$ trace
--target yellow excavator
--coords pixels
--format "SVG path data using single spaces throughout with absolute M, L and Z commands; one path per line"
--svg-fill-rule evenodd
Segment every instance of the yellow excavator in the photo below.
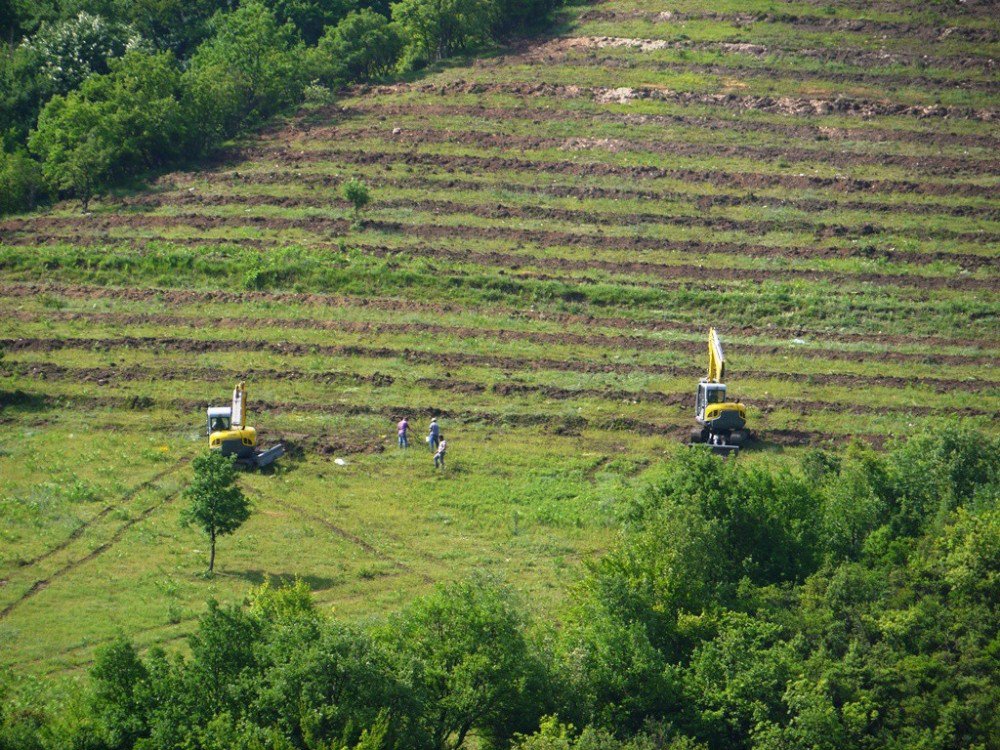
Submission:
M 695 445 L 708 445 L 714 453 L 725 455 L 736 453 L 749 439 L 746 428 L 746 411 L 743 403 L 727 400 L 727 387 L 722 381 L 725 375 L 725 360 L 720 340 L 715 329 L 710 328 L 708 338 L 708 375 L 698 383 L 695 418 L 699 426 L 692 431 L 691 443 Z
M 246 395 L 247 391 L 245 381 L 240 381 L 234 389 L 231 406 L 223 407 L 211 407 L 207 409 L 209 448 L 215 450 L 219 450 L 225 455 L 235 455 L 237 465 L 243 468 L 263 468 L 268 466 L 285 453 L 284 445 L 279 444 L 265 451 L 257 450 L 257 431 L 246 424 Z

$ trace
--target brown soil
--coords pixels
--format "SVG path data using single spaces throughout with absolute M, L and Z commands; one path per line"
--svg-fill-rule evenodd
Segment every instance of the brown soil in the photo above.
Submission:
M 579 17 L 581 22 L 599 21 L 638 20 L 654 23 L 682 23 L 686 21 L 715 21 L 743 28 L 760 23 L 788 25 L 804 31 L 817 32 L 845 32 L 929 41 L 942 41 L 947 38 L 980 43 L 991 43 L 1000 41 L 1000 34 L 994 29 L 963 25 L 946 27 L 863 18 L 846 19 L 784 13 L 731 13 L 711 12 L 689 13 L 670 11 L 660 12 L 592 10 Z
M 310 128 L 306 136 L 311 143 L 344 143 L 354 139 L 377 139 L 414 146 L 432 143 L 460 144 L 512 152 L 557 149 L 570 152 L 590 149 L 621 152 L 689 157 L 710 154 L 714 157 L 746 159 L 762 162 L 776 162 L 783 159 L 793 162 L 821 162 L 826 165 L 841 167 L 868 166 L 897 167 L 932 176 L 991 175 L 1000 169 L 1000 158 L 917 156 L 881 153 L 872 154 L 817 148 L 772 147 L 697 143 L 678 141 L 646 141 L 633 139 L 542 137 L 504 134 L 472 130 L 461 131 L 427 128 L 418 130 L 392 127 L 388 124 L 373 124 L 364 128 L 345 128 L 335 125 Z
M 873 213 L 897 213 L 981 218 L 990 221 L 1000 221 L 1000 209 L 991 206 L 957 205 L 941 203 L 892 203 L 875 200 L 827 200 L 808 198 L 761 196 L 752 193 L 734 194 L 661 191 L 584 185 L 554 185 L 538 186 L 505 181 L 502 185 L 448 177 L 440 179 L 410 176 L 403 178 L 380 177 L 367 180 L 370 187 L 422 188 L 434 190 L 488 191 L 499 189 L 520 194 L 550 197 L 573 197 L 585 199 L 640 200 L 691 203 L 704 210 L 720 207 L 759 205 L 767 207 L 786 207 L 809 212 L 820 212 L 834 210 L 861 210 Z M 275 171 L 266 173 L 221 172 L 208 176 L 212 186 L 251 185 L 294 185 L 314 188 L 336 188 L 344 181 L 340 176 L 304 174 L 297 171 Z M 290 205 L 294 201 L 302 201 L 299 205 L 329 206 L 340 201 L 339 197 L 327 198 L 323 196 L 296 198 L 253 195 L 242 198 L 249 204 L 260 199 L 274 201 L 267 205 Z M 161 179 L 158 186 L 165 189 L 178 189 L 191 182 L 191 175 L 174 173 Z M 135 200 L 137 205 L 156 205 L 157 195 Z M 175 195 L 188 195 L 195 202 L 197 193 L 183 192 Z M 132 200 L 125 200 L 122 205 L 133 205 Z M 206 175 L 198 174 L 200 180 Z
M 160 288 L 125 288 L 72 284 L 13 283 L 0 285 L 0 297 L 36 297 L 40 295 L 56 295 L 67 299 L 88 300 L 104 299 L 143 302 L 165 303 L 175 306 L 198 304 L 239 304 L 244 302 L 342 307 L 368 308 L 396 312 L 419 311 L 432 313 L 473 312 L 506 317 L 626 330 L 663 331 L 678 331 L 695 334 L 704 334 L 704 326 L 664 318 L 648 321 L 619 317 L 586 315 L 518 309 L 477 309 L 459 308 L 445 302 L 437 303 L 381 298 L 363 298 L 324 294 L 285 292 L 164 289 Z M 731 330 L 731 337 L 807 338 L 820 342 L 849 343 L 871 343 L 876 340 L 888 346 L 899 345 L 980 347 L 994 343 L 994 339 L 895 335 L 822 331 L 803 327 L 788 328 L 745 325 Z M 310 320 L 307 325 L 323 326 L 323 322 Z
M 493 368 L 513 373 L 546 370 L 586 373 L 607 373 L 628 374 L 638 372 L 696 378 L 702 370 L 696 367 L 582 360 L 534 359 L 454 352 L 433 352 L 377 347 L 325 345 L 241 339 L 225 341 L 226 351 L 250 351 L 292 356 L 360 357 L 398 360 L 439 366 L 443 368 L 466 366 Z M 782 371 L 741 370 L 741 374 L 745 379 L 794 381 L 809 384 L 829 384 L 856 387 L 923 387 L 942 392 L 953 390 L 979 392 L 1000 388 L 1000 381 L 977 379 L 958 379 L 917 376 L 874 376 L 844 373 L 821 373 L 811 374 Z M 63 339 L 30 338 L 0 339 L 0 347 L 14 352 L 29 351 L 49 352 L 70 349 L 104 352 L 120 348 L 178 352 L 209 353 L 219 351 L 220 341 L 173 337 L 151 338 L 142 337 L 82 338 Z M 834 361 L 868 361 L 871 357 L 862 353 L 825 351 L 822 358 Z M 990 357 L 982 357 L 982 364 L 987 365 L 995 361 Z
M 738 231 L 755 237 L 775 232 L 810 232 L 819 237 L 874 236 L 886 233 L 896 236 L 978 243 L 1000 243 L 1000 234 L 983 231 L 965 232 L 942 228 L 913 229 L 909 228 L 885 228 L 877 224 L 845 225 L 792 219 L 774 220 L 746 220 L 704 215 L 673 215 L 639 212 L 614 214 L 530 205 L 464 203 L 438 200 L 389 199 L 378 202 L 380 208 L 407 209 L 436 214 L 466 214 L 489 219 L 522 219 L 551 220 L 606 227 L 652 225 L 693 227 L 702 226 L 715 231 Z M 347 201 L 330 197 L 209 194 L 187 191 L 148 195 L 124 200 L 121 205 L 126 209 L 141 208 L 148 210 L 165 206 L 263 206 L 287 208 L 350 208 Z M 1000 259 L 993 259 L 999 267 Z
M 388 98 L 367 98 L 345 105 L 332 105 L 297 118 L 288 124 L 265 131 L 264 137 L 286 133 L 295 137 L 308 133 L 316 126 L 323 127 L 358 117 L 374 117 L 380 120 L 401 116 L 464 116 L 501 121 L 517 119 L 527 120 L 537 125 L 546 122 L 602 122 L 628 126 L 660 125 L 665 127 L 680 126 L 695 127 L 702 130 L 747 133 L 767 132 L 790 139 L 881 143 L 900 141 L 907 143 L 918 140 L 922 143 L 943 146 L 955 146 L 995 150 L 1000 148 L 1000 139 L 993 135 L 871 127 L 858 128 L 798 122 L 748 122 L 730 117 L 714 118 L 702 115 L 633 113 L 614 111 L 587 111 L 531 106 L 523 99 L 524 106 L 503 108 L 453 103 L 423 103 L 401 102 Z
M 434 95 L 502 94 L 512 96 L 541 96 L 560 99 L 587 98 L 606 103 L 625 103 L 642 100 L 663 102 L 684 106 L 710 106 L 742 111 L 756 111 L 795 116 L 850 116 L 865 119 L 876 117 L 897 117 L 965 119 L 988 122 L 998 119 L 998 110 L 938 105 L 914 105 L 849 97 L 821 98 L 682 92 L 647 86 L 613 88 L 526 82 L 492 83 L 471 82 L 458 80 L 444 83 L 430 81 L 356 88 L 356 95 L 381 96 L 412 92 Z
M 531 244 L 543 247 L 579 247 L 623 251 L 679 251 L 691 254 L 728 254 L 761 258 L 884 258 L 898 263 L 912 260 L 952 262 L 969 269 L 996 266 L 999 260 L 983 255 L 879 250 L 871 246 L 816 248 L 717 244 L 649 238 L 496 227 L 455 226 L 376 221 L 367 221 L 368 228 L 444 242 L 457 238 L 496 239 L 518 245 Z M 265 230 L 303 229 L 329 240 L 346 235 L 350 225 L 346 220 L 318 218 L 296 219 L 259 216 L 215 216 L 189 213 L 168 216 L 128 215 L 104 215 L 85 218 L 42 216 L 32 219 L 10 219 L 0 223 L 0 231 L 21 233 L 2 238 L 9 244 L 42 245 L 51 241 L 81 245 L 132 245 L 140 248 L 150 240 L 127 240 L 98 232 L 123 227 L 184 227 L 202 231 L 228 227 L 253 227 Z M 790 269 L 776 270 L 711 269 L 712 277 L 738 281 L 787 279 L 814 280 L 822 279 L 846 283 L 869 283 L 931 289 L 995 290 L 999 282 L 995 279 L 981 279 L 956 276 L 923 276 L 907 274 L 862 274 Z M 434 249 L 425 251 L 430 257 L 505 266 L 621 272 L 643 268 L 645 273 L 654 273 L 664 280 L 704 280 L 707 271 L 702 267 L 590 261 Z M 285 244 L 275 240 L 236 238 L 171 237 L 169 243 L 197 246 L 230 244 L 264 248 Z M 382 249 L 368 245 L 370 254 L 420 254 L 420 247 Z M 309 242 L 312 247 L 340 250 L 337 243 Z M 47 233 L 62 228 L 88 229 L 88 233 Z M 522 272 L 521 276 L 560 280 L 566 279 Z M 586 283 L 585 279 L 573 278 L 574 283 Z M 362 243 L 352 242 L 352 246 L 367 247 Z
M 606 176 L 632 181 L 672 179 L 693 183 L 707 183 L 713 186 L 749 190 L 772 188 L 782 188 L 792 192 L 806 190 L 826 190 L 845 193 L 906 193 L 952 197 L 993 198 L 995 192 L 992 186 L 959 182 L 933 182 L 825 177 L 800 174 L 765 174 L 665 168 L 650 166 L 622 166 L 608 163 L 573 160 L 543 161 L 513 157 L 473 156 L 451 156 L 415 152 L 387 153 L 342 148 L 305 151 L 273 146 L 257 146 L 231 152 L 231 160 L 272 159 L 282 164 L 294 164 L 341 160 L 349 164 L 384 166 L 406 165 L 415 168 L 429 168 L 462 174 L 489 172 L 521 171 L 536 175 L 540 173 L 570 175 L 577 177 Z

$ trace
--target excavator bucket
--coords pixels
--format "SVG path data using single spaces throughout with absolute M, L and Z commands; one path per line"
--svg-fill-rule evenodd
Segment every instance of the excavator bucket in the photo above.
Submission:
M 257 468 L 264 468 L 272 463 L 280 457 L 284 455 L 285 451 L 283 444 L 278 444 L 264 451 L 258 452 L 254 457 L 254 461 Z

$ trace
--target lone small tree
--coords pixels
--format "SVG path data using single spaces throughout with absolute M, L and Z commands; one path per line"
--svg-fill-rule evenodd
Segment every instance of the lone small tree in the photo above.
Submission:
M 240 527 L 250 515 L 250 503 L 236 483 L 236 473 L 232 456 L 224 456 L 220 451 L 212 451 L 194 459 L 194 479 L 183 494 L 191 503 L 183 510 L 181 520 L 185 526 L 195 524 L 209 536 L 210 544 L 209 574 L 213 572 L 217 537 L 230 534 Z
M 369 189 L 365 183 L 357 179 L 352 179 L 345 182 L 342 189 L 344 197 L 353 205 L 355 222 L 359 221 L 361 212 L 370 202 L 371 198 Z

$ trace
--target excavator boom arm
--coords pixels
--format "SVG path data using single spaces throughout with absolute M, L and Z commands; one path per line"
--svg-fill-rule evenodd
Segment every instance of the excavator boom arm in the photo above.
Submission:
M 232 429 L 243 429 L 246 425 L 246 388 L 245 381 L 241 381 L 236 386 L 233 393 L 231 420 Z
M 709 359 L 708 376 L 708 381 L 717 383 L 723 381 L 725 376 L 725 360 L 720 340 L 715 329 L 711 328 L 709 332 L 708 343 L 708 355 Z

